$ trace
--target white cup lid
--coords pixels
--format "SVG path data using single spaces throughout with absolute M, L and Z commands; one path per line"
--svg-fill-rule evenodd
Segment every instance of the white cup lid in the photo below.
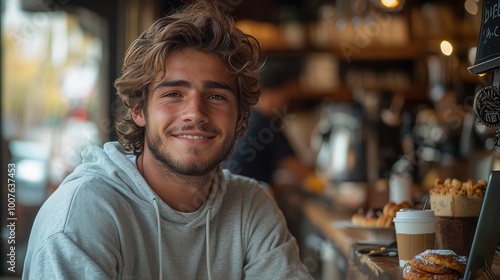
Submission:
M 436 218 L 435 219 L 434 211 L 430 209 L 423 210 L 413 209 L 402 209 L 397 212 L 395 217 L 392 221 L 396 223 L 399 222 L 435 222 Z

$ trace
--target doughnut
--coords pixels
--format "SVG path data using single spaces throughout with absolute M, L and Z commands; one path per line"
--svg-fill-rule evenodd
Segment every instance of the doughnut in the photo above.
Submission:
M 459 272 L 462 277 L 465 272 L 467 261 L 467 256 L 461 256 L 457 254 L 452 250 L 436 249 L 427 249 L 427 250 L 419 254 L 423 258 L 428 261 L 450 268 Z
M 423 271 L 435 274 L 449 274 L 454 272 L 454 270 L 450 268 L 437 263 L 431 262 L 425 259 L 420 255 L 416 255 L 411 261 L 410 259 L 410 265 L 415 268 Z
M 450 273 L 446 274 L 435 274 L 424 271 L 421 270 L 412 266 L 409 261 L 409 263 L 405 264 L 404 268 L 403 269 L 403 279 L 408 280 L 456 280 L 460 279 L 460 276 L 455 272 Z

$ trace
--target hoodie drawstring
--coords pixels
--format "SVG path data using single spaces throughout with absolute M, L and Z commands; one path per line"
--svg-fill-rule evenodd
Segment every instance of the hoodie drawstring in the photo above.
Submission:
M 158 231 L 157 229 L 158 241 L 158 249 L 159 271 L 159 280 L 162 280 L 163 276 L 162 261 L 162 257 L 161 234 L 161 228 L 159 208 L 158 203 L 156 198 L 153 198 L 154 203 L 153 204 L 156 213 L 157 219 Z M 211 280 L 211 270 L 210 247 L 210 223 L 211 207 L 209 207 L 206 217 L 206 256 L 207 268 L 208 280 Z
M 210 221 L 211 207 L 209 207 L 206 217 L 206 258 L 207 268 L 208 280 L 211 280 L 211 270 L 210 251 L 210 238 L 209 234 L 210 230 Z
M 153 198 L 154 203 L 153 204 L 154 207 L 156 212 L 158 229 L 157 228 L 158 240 L 158 249 L 159 269 L 159 280 L 162 280 L 163 276 L 162 261 L 162 257 L 161 234 L 161 230 L 160 215 L 159 210 L 158 203 L 156 198 Z

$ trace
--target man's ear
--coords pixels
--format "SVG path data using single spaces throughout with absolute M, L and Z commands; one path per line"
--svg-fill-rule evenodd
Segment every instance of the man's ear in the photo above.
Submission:
M 146 119 L 144 114 L 143 109 L 138 109 L 140 108 L 136 107 L 132 109 L 131 110 L 131 114 L 132 118 L 136 124 L 140 127 L 144 127 L 146 124 Z

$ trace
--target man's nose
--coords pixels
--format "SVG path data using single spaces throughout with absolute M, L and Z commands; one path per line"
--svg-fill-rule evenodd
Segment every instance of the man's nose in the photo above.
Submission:
M 202 123 L 206 122 L 208 117 L 206 105 L 204 98 L 200 94 L 195 94 L 187 99 L 185 105 L 182 116 L 183 121 L 193 123 Z

